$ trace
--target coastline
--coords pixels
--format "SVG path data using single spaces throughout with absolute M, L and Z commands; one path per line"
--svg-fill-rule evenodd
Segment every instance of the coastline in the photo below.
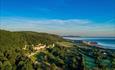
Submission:
M 87 37 L 89 38 L 85 37 L 87 38 L 83 37 L 62 37 L 65 39 L 76 41 L 80 41 L 84 42 L 88 45 L 90 46 L 94 46 L 100 48 L 111 49 L 115 49 L 115 42 L 114 44 L 115 38 L 113 37 L 109 38 L 111 37 L 107 38 L 103 38 L 105 37 L 99 38 L 95 37 L 97 38 L 94 37 L 94 38 L 89 37 L 91 38 Z M 91 44 L 87 44 L 91 42 L 95 42 L 97 44 L 92 44 L 94 45 Z

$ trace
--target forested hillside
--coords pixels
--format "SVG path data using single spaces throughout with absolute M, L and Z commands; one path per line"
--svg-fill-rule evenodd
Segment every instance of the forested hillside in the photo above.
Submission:
M 115 68 L 115 55 L 114 50 L 103 49 L 95 48 L 91 48 L 85 45 L 87 47 L 88 47 L 87 49 L 79 47 L 77 47 L 85 44 L 79 44 L 81 45 L 75 44 L 73 42 L 66 40 L 59 36 L 51 34 L 45 33 L 40 33 L 28 31 L 12 32 L 10 31 L 0 30 L 0 70 L 90 70 L 88 69 L 95 70 L 109 70 L 110 68 L 113 69 Z M 40 49 L 39 50 L 39 45 L 40 47 L 45 46 L 44 48 Z M 103 54 L 103 51 L 106 51 L 107 55 Z M 25 45 L 28 45 L 26 48 Z M 37 48 L 37 50 L 34 49 Z
M 23 48 L 25 44 L 36 44 L 40 43 L 48 45 L 49 44 L 55 43 L 57 41 L 63 41 L 65 40 L 60 37 L 56 35 L 44 33 L 39 33 L 27 31 L 17 32 L 12 32 L 4 30 L 0 30 L 0 70 L 3 69 L 1 70 L 6 70 L 4 69 L 9 70 L 7 69 L 12 70 L 10 69 L 15 68 L 16 70 L 17 65 L 16 60 L 19 60 L 17 59 L 18 57 L 23 58 L 28 58 L 23 55 L 24 54 L 22 48 Z M 28 60 L 30 59 L 25 59 Z

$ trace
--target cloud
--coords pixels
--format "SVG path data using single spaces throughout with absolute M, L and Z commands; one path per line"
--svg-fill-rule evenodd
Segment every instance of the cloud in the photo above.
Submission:
M 0 20 L 1 24 L 1 28 L 2 26 L 11 27 L 16 27 L 20 28 L 24 27 L 24 28 L 28 27 L 33 28 L 39 26 L 45 27 L 49 26 L 53 26 L 55 27 L 58 26 L 56 27 L 60 26 L 64 26 L 62 25 L 66 26 L 71 25 L 69 26 L 74 25 L 82 25 L 80 26 L 85 25 L 91 23 L 91 21 L 84 19 L 68 19 L 64 20 L 60 19 L 30 19 L 22 18 L 18 18 L 4 17 L 6 18 L 1 18 L 1 22 Z
M 82 35 L 88 35 L 86 36 L 90 35 L 94 36 L 98 35 L 102 36 L 100 35 L 104 36 L 102 35 L 106 36 L 105 35 L 111 36 L 115 36 L 114 30 L 115 32 L 115 27 L 113 19 L 106 22 L 101 23 L 97 23 L 90 20 L 84 19 L 64 19 L 66 20 L 60 19 L 35 19 L 16 17 L 15 18 L 9 17 L 0 17 L 1 21 L 0 19 L 0 28 L 10 30 L 16 30 L 14 31 L 21 30 L 31 31 L 46 32 L 58 34 L 67 34 Z

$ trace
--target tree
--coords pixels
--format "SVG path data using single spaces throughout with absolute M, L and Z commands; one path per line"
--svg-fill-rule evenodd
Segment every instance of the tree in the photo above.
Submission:
M 50 70 L 56 70 L 57 68 L 55 64 L 53 64 L 55 63 L 51 64 Z
M 33 67 L 31 62 L 27 61 L 26 65 L 25 63 L 24 66 L 23 65 L 22 70 L 33 70 Z
M 115 53 L 113 53 L 111 59 L 112 69 L 115 69 Z
M 1 70 L 12 70 L 12 66 L 9 61 L 4 61 L 3 65 L 2 66 Z

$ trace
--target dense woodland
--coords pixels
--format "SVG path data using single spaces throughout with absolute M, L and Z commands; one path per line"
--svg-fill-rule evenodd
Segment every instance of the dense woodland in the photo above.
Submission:
M 76 45 L 78 44 L 75 44 L 72 42 L 68 40 L 66 40 L 59 36 L 51 34 L 45 33 L 40 33 L 28 31 L 13 32 L 2 30 L 0 30 L 0 70 L 114 70 L 115 68 L 115 50 L 108 49 L 92 48 L 81 48 Z M 35 45 L 39 43 L 41 43 L 47 45 L 47 46 L 51 44 L 55 44 L 55 47 L 47 48 L 35 55 L 33 57 L 37 59 L 33 62 L 29 57 L 25 56 L 26 52 L 22 49 L 26 43 L 27 44 L 29 45 L 33 44 Z M 92 67 L 88 67 L 86 62 L 85 61 L 85 56 L 88 57 L 89 57 L 94 60 L 94 63 L 92 64 L 96 64 Z M 62 46 L 56 43 L 57 42 L 68 42 L 73 43 L 73 45 L 69 47 Z M 103 54 L 104 50 L 107 54 L 105 55 Z M 32 52 L 31 48 L 30 50 L 29 48 L 28 51 Z M 104 59 L 105 61 L 106 59 L 105 63 L 102 63 Z

